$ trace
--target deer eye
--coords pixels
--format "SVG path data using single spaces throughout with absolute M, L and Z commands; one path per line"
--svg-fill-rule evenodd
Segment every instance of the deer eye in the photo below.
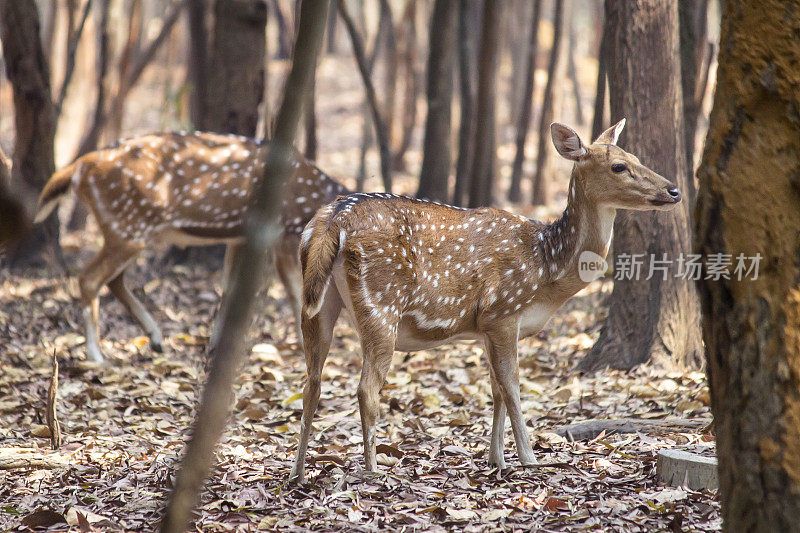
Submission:
M 612 171 L 616 173 L 620 173 L 625 171 L 627 168 L 625 164 L 620 163 L 616 163 L 611 166 Z

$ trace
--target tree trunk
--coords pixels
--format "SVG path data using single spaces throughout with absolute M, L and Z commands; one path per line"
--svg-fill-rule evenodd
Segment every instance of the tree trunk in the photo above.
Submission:
M 264 95 L 265 38 L 267 15 L 266 4 L 260 0 L 215 0 L 215 15 L 214 40 L 211 55 L 211 68 L 208 74 L 207 101 L 207 129 L 220 132 L 254 136 L 258 123 L 258 107 Z
M 472 145 L 474 149 L 474 157 L 471 170 L 469 206 L 473 208 L 492 204 L 491 191 L 496 163 L 495 130 L 495 116 L 496 78 L 500 37 L 501 12 L 505 6 L 502 0 L 492 2 L 485 2 L 483 8 L 480 51 L 478 65 L 478 82 L 475 117 L 476 124 Z
M 695 141 L 698 117 L 702 100 L 702 95 L 697 96 L 698 80 L 706 48 L 707 20 L 707 0 L 679 1 L 680 51 L 680 62 L 683 97 L 683 112 L 685 136 L 685 143 L 688 178 L 687 185 L 687 199 L 692 205 L 696 196 L 694 178 L 694 165 Z
M 188 70 L 189 85 L 191 86 L 191 95 L 190 108 L 191 118 L 195 128 L 201 130 L 206 130 L 206 111 L 208 80 L 208 31 L 206 22 L 207 4 L 206 0 L 189 0 L 187 6 L 189 47 Z
M 537 149 L 535 170 L 532 179 L 532 198 L 531 202 L 535 205 L 546 205 L 549 201 L 549 175 L 550 139 L 549 129 L 554 117 L 556 84 L 559 77 L 559 64 L 562 53 L 563 16 L 564 6 L 563 0 L 555 0 L 554 5 L 553 27 L 554 31 L 548 66 L 547 82 L 545 87 L 538 131 Z
M 385 119 L 380 111 L 376 93 L 371 77 L 371 68 L 365 54 L 363 41 L 352 18 L 347 10 L 343 0 L 338 0 L 337 7 L 350 37 L 354 55 L 365 89 L 367 100 L 371 114 L 379 147 L 381 171 L 385 192 L 392 192 L 391 151 Z M 376 49 L 380 40 L 376 39 Z
M 0 0 L 0 32 L 7 75 L 13 89 L 16 137 L 12 171 L 11 192 L 24 206 L 29 216 L 35 211 L 39 193 L 54 171 L 54 155 L 55 111 L 51 95 L 50 76 L 41 43 L 39 18 L 36 5 L 32 0 Z M 14 263 L 20 266 L 33 262 L 38 256 L 45 244 L 52 244 L 58 249 L 58 217 L 54 212 L 48 219 L 25 239 L 14 258 Z
M 213 357 L 202 399 L 170 501 L 159 529 L 164 533 L 183 533 L 189 529 L 192 511 L 197 502 L 200 489 L 213 464 L 215 446 L 222 435 L 230 412 L 234 383 L 245 355 L 245 342 L 259 288 L 268 281 L 262 272 L 268 264 L 268 251 L 275 245 L 280 234 L 279 226 L 284 185 L 291 172 L 290 157 L 301 116 L 301 110 L 311 82 L 324 35 L 329 0 L 303 0 L 297 39 L 291 71 L 287 80 L 286 93 L 276 120 L 275 134 L 267 157 L 263 178 L 254 192 L 254 199 L 248 213 L 248 231 L 241 253 L 248 261 L 237 261 L 232 276 L 231 300 L 238 303 L 224 309 L 219 343 Z
M 393 14 L 389 0 L 380 0 L 380 9 L 385 21 L 385 55 L 384 88 L 383 106 L 385 118 L 387 135 L 390 147 L 389 152 L 391 153 L 392 140 L 395 127 L 395 116 L 397 81 L 399 63 L 399 59 L 397 43 L 397 37 Z
M 606 128 L 605 118 L 606 102 L 607 76 L 608 64 L 614 60 L 609 52 L 612 45 L 613 35 L 611 35 L 612 29 L 608 15 L 608 1 L 606 1 L 604 12 L 605 14 L 603 24 L 598 56 L 598 72 L 596 89 L 594 113 L 592 125 L 591 138 L 593 142 Z
M 451 164 L 451 115 L 456 37 L 456 13 L 457 5 L 454 0 L 435 0 L 430 23 L 429 50 L 427 80 L 427 90 L 428 114 L 426 119 L 422 165 L 417 196 L 444 202 L 448 200 L 448 182 Z
M 317 159 L 318 146 L 317 141 L 316 107 L 315 88 L 315 80 L 311 80 L 311 85 L 309 88 L 309 93 L 305 108 L 305 121 L 304 125 L 305 133 L 305 157 L 312 161 Z
M 454 205 L 464 205 L 466 193 L 470 188 L 471 168 L 473 157 L 472 145 L 475 127 L 475 82 L 477 78 L 477 36 L 478 0 L 459 0 L 458 43 L 460 119 L 459 130 L 458 153 L 456 164 L 456 182 L 452 201 Z
M 607 367 L 628 369 L 651 360 L 668 368 L 698 366 L 702 352 L 697 294 L 690 278 L 673 269 L 648 275 L 653 259 L 670 261 L 673 266 L 679 266 L 681 258 L 690 252 L 689 203 L 684 201 L 668 212 L 642 212 L 618 211 L 614 228 L 614 250 L 617 258 L 639 255 L 644 265 L 639 276 L 633 275 L 616 279 L 609 299 L 610 309 L 598 341 L 579 366 L 584 369 Z M 621 146 L 640 158 L 645 165 L 670 178 L 683 190 L 687 180 L 682 119 L 680 76 L 678 61 L 678 16 L 676 3 L 669 0 L 611 0 L 610 23 L 614 24 L 614 46 L 616 61 L 609 70 L 612 119 L 617 120 L 626 117 L 628 121 Z
M 580 83 L 575 59 L 576 49 L 576 39 L 577 41 L 575 22 L 575 17 L 571 16 L 567 22 L 568 26 L 567 67 L 567 74 L 570 79 L 573 90 L 573 95 L 575 103 L 575 116 L 577 125 L 583 125 L 584 121 L 584 117 Z
M 0 251 L 6 251 L 12 249 L 15 244 L 19 241 L 28 230 L 30 222 L 26 216 L 24 208 L 13 195 L 10 190 L 9 186 L 11 179 L 11 162 L 0 149 Z
M 525 156 L 525 147 L 532 114 L 532 108 L 535 83 L 536 58 L 538 51 L 538 28 L 541 15 L 541 0 L 535 0 L 532 15 L 527 52 L 525 83 L 522 106 L 517 125 L 516 140 L 516 153 L 512 168 L 512 175 L 508 198 L 512 202 L 521 202 L 521 186 L 523 167 Z
M 404 71 L 405 80 L 404 85 L 401 138 L 397 147 L 393 152 L 393 169 L 399 171 L 405 169 L 404 156 L 411 144 L 413 131 L 416 124 L 418 85 L 418 76 L 416 63 L 417 49 L 416 8 L 417 0 L 408 0 L 404 11 L 400 40 L 400 62 Z
M 800 514 L 800 332 L 800 131 L 798 116 L 800 112 L 800 48 L 796 39 L 800 31 L 800 11 L 793 0 L 732 0 L 723 4 L 717 86 L 704 153 L 699 167 L 695 251 L 705 257 L 707 266 L 716 253 L 730 261 L 730 279 L 708 279 L 709 270 L 698 283 L 703 313 L 703 329 L 716 437 L 723 525 L 725 531 L 796 531 Z M 757 263 L 751 258 L 760 257 L 760 270 L 740 276 L 737 271 L 740 253 L 748 267 Z

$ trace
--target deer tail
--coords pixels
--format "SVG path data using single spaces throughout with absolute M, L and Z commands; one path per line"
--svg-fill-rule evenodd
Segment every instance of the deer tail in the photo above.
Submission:
M 310 318 L 316 315 L 320 311 L 333 269 L 334 263 L 340 251 L 343 241 L 339 225 L 330 222 L 331 204 L 328 208 L 323 208 L 312 220 L 303 232 L 300 248 L 300 258 L 303 277 L 303 311 L 306 317 Z
M 45 185 L 39 197 L 38 202 L 37 211 L 34 219 L 34 223 L 39 223 L 45 220 L 50 214 L 65 197 L 69 193 L 73 177 L 80 169 L 80 161 L 76 161 L 70 165 L 54 173 Z

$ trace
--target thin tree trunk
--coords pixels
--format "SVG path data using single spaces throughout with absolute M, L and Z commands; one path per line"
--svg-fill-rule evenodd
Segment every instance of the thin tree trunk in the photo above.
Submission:
M 290 28 L 280 4 L 280 0 L 272 0 L 272 5 L 278 27 L 278 45 L 277 58 L 282 60 L 290 57 L 292 53 L 293 39 L 293 32 Z
M 52 60 L 53 49 L 55 44 L 55 35 L 58 18 L 59 8 L 59 0 L 48 0 L 47 18 L 43 32 L 43 44 L 45 56 L 48 64 L 51 64 Z
M 128 28 L 127 37 L 118 61 L 117 76 L 116 96 L 111 102 L 108 121 L 108 129 L 112 138 L 119 138 L 122 124 L 124 105 L 123 94 L 127 94 L 129 88 L 126 87 L 133 58 L 140 45 L 141 34 L 143 21 L 142 0 L 131 0 L 128 11 Z
M 401 61 L 405 78 L 404 86 L 401 139 L 397 148 L 393 150 L 393 168 L 398 171 L 405 169 L 404 157 L 411 144 L 413 131 L 416 124 L 418 87 L 419 87 L 417 68 L 416 63 L 417 47 L 416 10 L 417 0 L 408 0 L 404 11 L 400 41 L 401 45 Z
M 472 146 L 475 128 L 475 108 L 477 69 L 477 28 L 478 0 L 459 0 L 458 43 L 460 120 L 459 129 L 458 152 L 456 164 L 456 178 L 452 203 L 459 206 L 464 205 L 467 193 L 470 189 L 471 169 L 473 158 Z
M 58 98 L 55 103 L 56 117 L 60 116 L 64 101 L 74 72 L 76 61 L 76 53 L 92 4 L 92 0 L 86 0 L 82 14 L 77 28 L 70 28 L 68 32 L 69 36 L 67 47 L 67 52 L 64 78 L 60 89 Z
M 798 395 L 800 388 L 800 233 L 800 182 L 797 171 L 800 158 L 799 94 L 798 87 L 800 12 L 793 0 L 734 0 L 723 3 L 717 85 L 704 152 L 698 172 L 695 251 L 704 257 L 706 268 L 698 282 L 703 312 L 703 332 L 719 463 L 719 491 L 724 531 L 797 531 L 800 506 Z M 729 279 L 714 277 L 707 266 L 720 256 L 723 267 L 728 262 Z M 741 258 L 746 269 L 758 265 L 756 271 L 737 270 Z
M 580 85 L 575 59 L 576 49 L 575 16 L 569 18 L 568 25 L 567 69 L 567 73 L 572 85 L 575 104 L 575 117 L 577 125 L 583 125 L 584 121 L 584 117 L 583 108 Z
M 23 204 L 29 218 L 34 212 L 39 193 L 54 171 L 54 138 L 56 122 L 55 108 L 52 102 L 49 71 L 42 47 L 39 18 L 35 3 L 31 1 L 0 0 L 0 35 L 7 75 L 13 90 L 16 139 L 10 188 L 14 197 Z M 20 267 L 35 261 L 46 244 L 53 245 L 59 259 L 58 236 L 59 231 L 57 215 L 53 212 L 48 219 L 25 239 L 12 261 Z
M 315 92 L 315 80 L 312 79 L 307 102 L 305 108 L 305 122 L 304 126 L 305 132 L 305 157 L 313 161 L 317 159 L 318 148 L 316 130 L 316 112 L 315 105 L 316 101 Z
M 338 16 L 335 4 L 333 4 L 330 9 L 328 19 L 326 53 L 328 54 L 335 55 L 339 54 L 337 35 L 338 26 L 337 21 Z
M 196 129 L 206 130 L 206 103 L 208 99 L 207 91 L 208 87 L 208 58 L 209 54 L 206 19 L 207 7 L 206 0 L 189 0 L 187 7 L 189 44 L 188 76 L 191 88 L 191 119 Z
M 704 56 L 707 31 L 707 0 L 679 1 L 680 53 L 681 76 L 683 95 L 683 107 L 687 171 L 689 176 L 687 184 L 687 200 L 693 204 L 696 195 L 694 179 L 694 165 L 695 141 L 698 117 L 703 96 L 698 102 L 697 95 L 698 79 Z
M 298 37 L 284 99 L 277 117 L 275 135 L 268 154 L 263 179 L 255 191 L 253 203 L 248 212 L 247 236 L 240 257 L 246 257 L 248 261 L 237 261 L 232 275 L 231 299 L 237 304 L 224 307 L 220 338 L 211 363 L 211 367 L 189 443 L 175 481 L 175 487 L 160 527 L 163 533 L 183 533 L 189 528 L 191 513 L 198 500 L 198 495 L 213 464 L 214 449 L 224 431 L 233 399 L 233 386 L 245 354 L 244 348 L 258 290 L 271 276 L 271 272 L 264 276 L 262 272 L 268 264 L 268 254 L 280 235 L 279 227 L 284 184 L 290 174 L 290 157 L 307 95 L 323 40 L 329 0 L 303 0 L 299 24 Z
M 337 7 L 350 37 L 356 62 L 364 85 L 379 147 L 381 172 L 385 191 L 391 193 L 392 185 L 391 157 L 388 134 L 385 121 L 380 111 L 374 86 L 371 77 L 367 59 L 365 55 L 363 42 L 343 0 L 337 0 Z
M 456 16 L 457 4 L 452 0 L 435 0 L 430 22 L 429 51 L 427 74 L 427 90 L 428 114 L 426 119 L 422 166 L 420 174 L 417 196 L 444 202 L 448 200 L 448 182 L 451 165 L 451 115 L 456 39 Z
M 535 171 L 532 178 L 532 204 L 537 205 L 546 205 L 549 201 L 549 186 L 550 176 L 546 175 L 549 170 L 549 144 L 550 138 L 549 129 L 554 117 L 554 107 L 555 93 L 561 55 L 561 43 L 563 31 L 563 18 L 564 5 L 563 0 L 555 0 L 553 22 L 554 32 L 548 67 L 547 81 L 545 87 L 538 131 L 537 153 Z
M 611 34 L 612 29 L 609 23 L 607 7 L 604 10 L 605 15 L 602 27 L 602 33 L 598 56 L 598 71 L 591 137 L 592 140 L 596 139 L 606 128 L 605 123 L 607 77 L 608 62 L 612 60 L 610 53 L 610 48 L 613 37 Z M 604 5 L 608 6 L 607 0 Z
M 109 21 L 110 0 L 99 0 L 99 7 L 100 13 L 99 20 L 96 26 L 97 38 L 96 87 L 96 97 L 94 111 L 90 125 L 81 142 L 73 160 L 97 148 L 106 118 L 106 100 L 110 59 L 108 25 Z M 84 228 L 88 214 L 88 210 L 82 202 L 75 202 L 72 213 L 67 225 L 68 229 L 72 231 Z
M 523 166 L 525 158 L 525 147 L 531 120 L 535 81 L 536 59 L 538 51 L 538 28 L 541 16 L 541 0 L 534 0 L 527 52 L 526 70 L 522 106 L 517 124 L 516 141 L 516 153 L 512 168 L 511 184 L 508 195 L 508 199 L 513 202 L 518 202 L 522 200 L 521 189 Z
M 475 149 L 471 172 L 469 207 L 475 207 L 490 205 L 492 201 L 491 190 L 496 162 L 495 133 L 495 112 L 496 80 L 500 35 L 501 12 L 505 2 L 498 0 L 494 2 L 485 2 L 483 10 L 480 51 L 478 63 L 478 81 L 475 116 L 476 126 L 472 145 Z
M 684 201 L 668 212 L 640 212 L 618 211 L 614 227 L 614 248 L 619 268 L 623 258 L 637 258 L 643 266 L 639 275 L 634 272 L 616 277 L 609 300 L 610 308 L 597 342 L 579 366 L 583 369 L 608 367 L 629 369 L 649 361 L 670 368 L 698 367 L 702 356 L 697 295 L 692 281 L 679 270 L 690 249 L 689 204 Z M 611 0 L 613 6 L 609 18 L 615 29 L 614 49 L 617 60 L 609 72 L 612 120 L 627 118 L 627 126 L 620 144 L 627 150 L 637 155 L 645 165 L 670 178 L 683 190 L 687 180 L 682 119 L 680 76 L 678 61 L 678 21 L 677 4 L 668 0 Z M 665 258 L 672 266 L 666 273 L 650 269 Z
M 393 14 L 389 0 L 380 0 L 380 7 L 382 15 L 385 21 L 385 57 L 383 110 L 384 110 L 387 134 L 389 139 L 390 152 L 391 152 L 392 140 L 394 138 L 395 108 L 399 59 L 397 43 L 397 37 Z

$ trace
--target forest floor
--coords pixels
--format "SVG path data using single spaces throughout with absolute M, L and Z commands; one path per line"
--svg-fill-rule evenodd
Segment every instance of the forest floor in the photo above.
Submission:
M 655 457 L 660 448 L 674 448 L 713 453 L 713 438 L 702 431 L 599 435 L 591 440 L 571 441 L 553 433 L 564 424 L 594 418 L 709 419 L 708 394 L 702 373 L 673 374 L 647 367 L 628 373 L 609 371 L 582 376 L 573 368 L 597 337 L 611 283 L 595 282 L 558 312 L 540 335 L 520 342 L 522 405 L 540 462 L 550 466 L 521 468 L 509 430 L 506 436 L 507 470 L 490 469 L 486 462 L 491 422 L 491 391 L 481 347 L 468 343 L 412 354 L 398 354 L 381 397 L 383 415 L 378 425 L 380 472 L 365 474 L 355 393 L 361 362 L 357 336 L 347 320 L 341 319 L 325 370 L 321 406 L 316 418 L 306 485 L 286 484 L 296 445 L 305 367 L 294 338 L 294 328 L 279 284 L 268 290 L 252 331 L 253 347 L 237 385 L 235 409 L 223 443 L 218 447 L 216 470 L 204 490 L 195 525 L 205 531 L 275 529 L 298 530 L 374 530 L 393 529 L 526 530 L 713 531 L 721 527 L 716 494 L 661 486 L 655 480 Z M 217 274 L 206 266 L 163 267 L 160 256 L 152 253 L 141 259 L 129 282 L 156 312 L 165 334 L 164 355 L 156 354 L 120 305 L 107 293 L 101 300 L 103 348 L 112 362 L 105 368 L 84 361 L 82 322 L 75 299 L 75 278 L 55 278 L 44 272 L 19 277 L 5 272 L 0 280 L 0 463 L 14 450 L 29 466 L 0 471 L 0 529 L 28 529 L 23 524 L 53 524 L 49 530 L 80 529 L 79 512 L 98 530 L 152 530 L 159 520 L 192 422 L 204 377 L 204 347 L 218 298 Z M 58 413 L 64 438 L 61 450 L 52 453 L 43 420 L 52 353 L 56 352 L 61 367 Z M 90 253 L 67 249 L 70 260 L 83 262 Z M 154 280 L 147 274 L 161 269 L 165 274 Z
M 205 487 L 195 524 L 202 531 L 295 530 L 493 530 L 716 531 L 722 527 L 716 494 L 658 485 L 655 475 L 656 453 L 668 447 L 713 454 L 713 437 L 702 430 L 605 434 L 577 442 L 554 433 L 566 424 L 583 420 L 632 417 L 657 421 L 670 417 L 697 420 L 701 428 L 710 417 L 707 387 L 703 373 L 672 373 L 646 366 L 630 373 L 606 371 L 582 376 L 574 368 L 598 336 L 611 283 L 597 281 L 567 303 L 538 336 L 520 341 L 522 404 L 539 461 L 546 466 L 521 468 L 509 429 L 505 437 L 508 469 L 501 471 L 486 466 L 492 411 L 488 372 L 479 345 L 463 344 L 410 354 L 398 353 L 381 397 L 382 415 L 378 427 L 380 472 L 364 473 L 360 425 L 355 394 L 361 361 L 358 339 L 348 321 L 341 318 L 326 368 L 305 485 L 286 484 L 297 441 L 305 369 L 281 286 L 271 286 L 251 330 L 252 350 L 238 382 L 232 422 L 217 452 L 217 468 Z M 162 250 L 147 252 L 137 263 L 128 282 L 154 312 L 165 334 L 164 354 L 154 354 L 139 329 L 105 290 L 101 299 L 101 345 L 112 364 L 102 367 L 86 362 L 75 274 L 100 246 L 92 230 L 62 238 L 71 274 L 66 277 L 44 270 L 15 273 L 0 269 L 0 465 L 10 466 L 12 455 L 21 458 L 24 468 L 0 469 L 0 530 L 26 530 L 37 525 L 52 530 L 154 530 L 168 496 L 204 381 L 205 344 L 219 297 L 217 265 L 191 260 L 188 265 L 164 266 Z M 320 166 L 333 175 L 355 177 L 361 134 L 361 88 L 350 58 L 326 58 L 319 69 L 318 97 Z M 51 452 L 45 424 L 45 401 L 54 351 L 60 364 L 59 417 L 63 434 L 62 447 Z M 143 87 L 131 99 L 148 110 L 130 112 L 126 135 L 157 129 L 162 95 Z M 397 176 L 398 192 L 413 192 L 420 161 L 421 124 L 419 120 L 406 172 Z M 501 131 L 499 190 L 507 183 L 513 131 Z M 567 166 L 557 160 L 554 203 L 563 206 Z M 369 154 L 367 188 L 380 190 L 374 149 Z M 558 211 L 515 206 L 516 213 L 546 217 Z M 271 65 L 270 84 L 277 85 L 283 67 Z M 590 98 L 594 76 L 588 71 L 584 94 Z

